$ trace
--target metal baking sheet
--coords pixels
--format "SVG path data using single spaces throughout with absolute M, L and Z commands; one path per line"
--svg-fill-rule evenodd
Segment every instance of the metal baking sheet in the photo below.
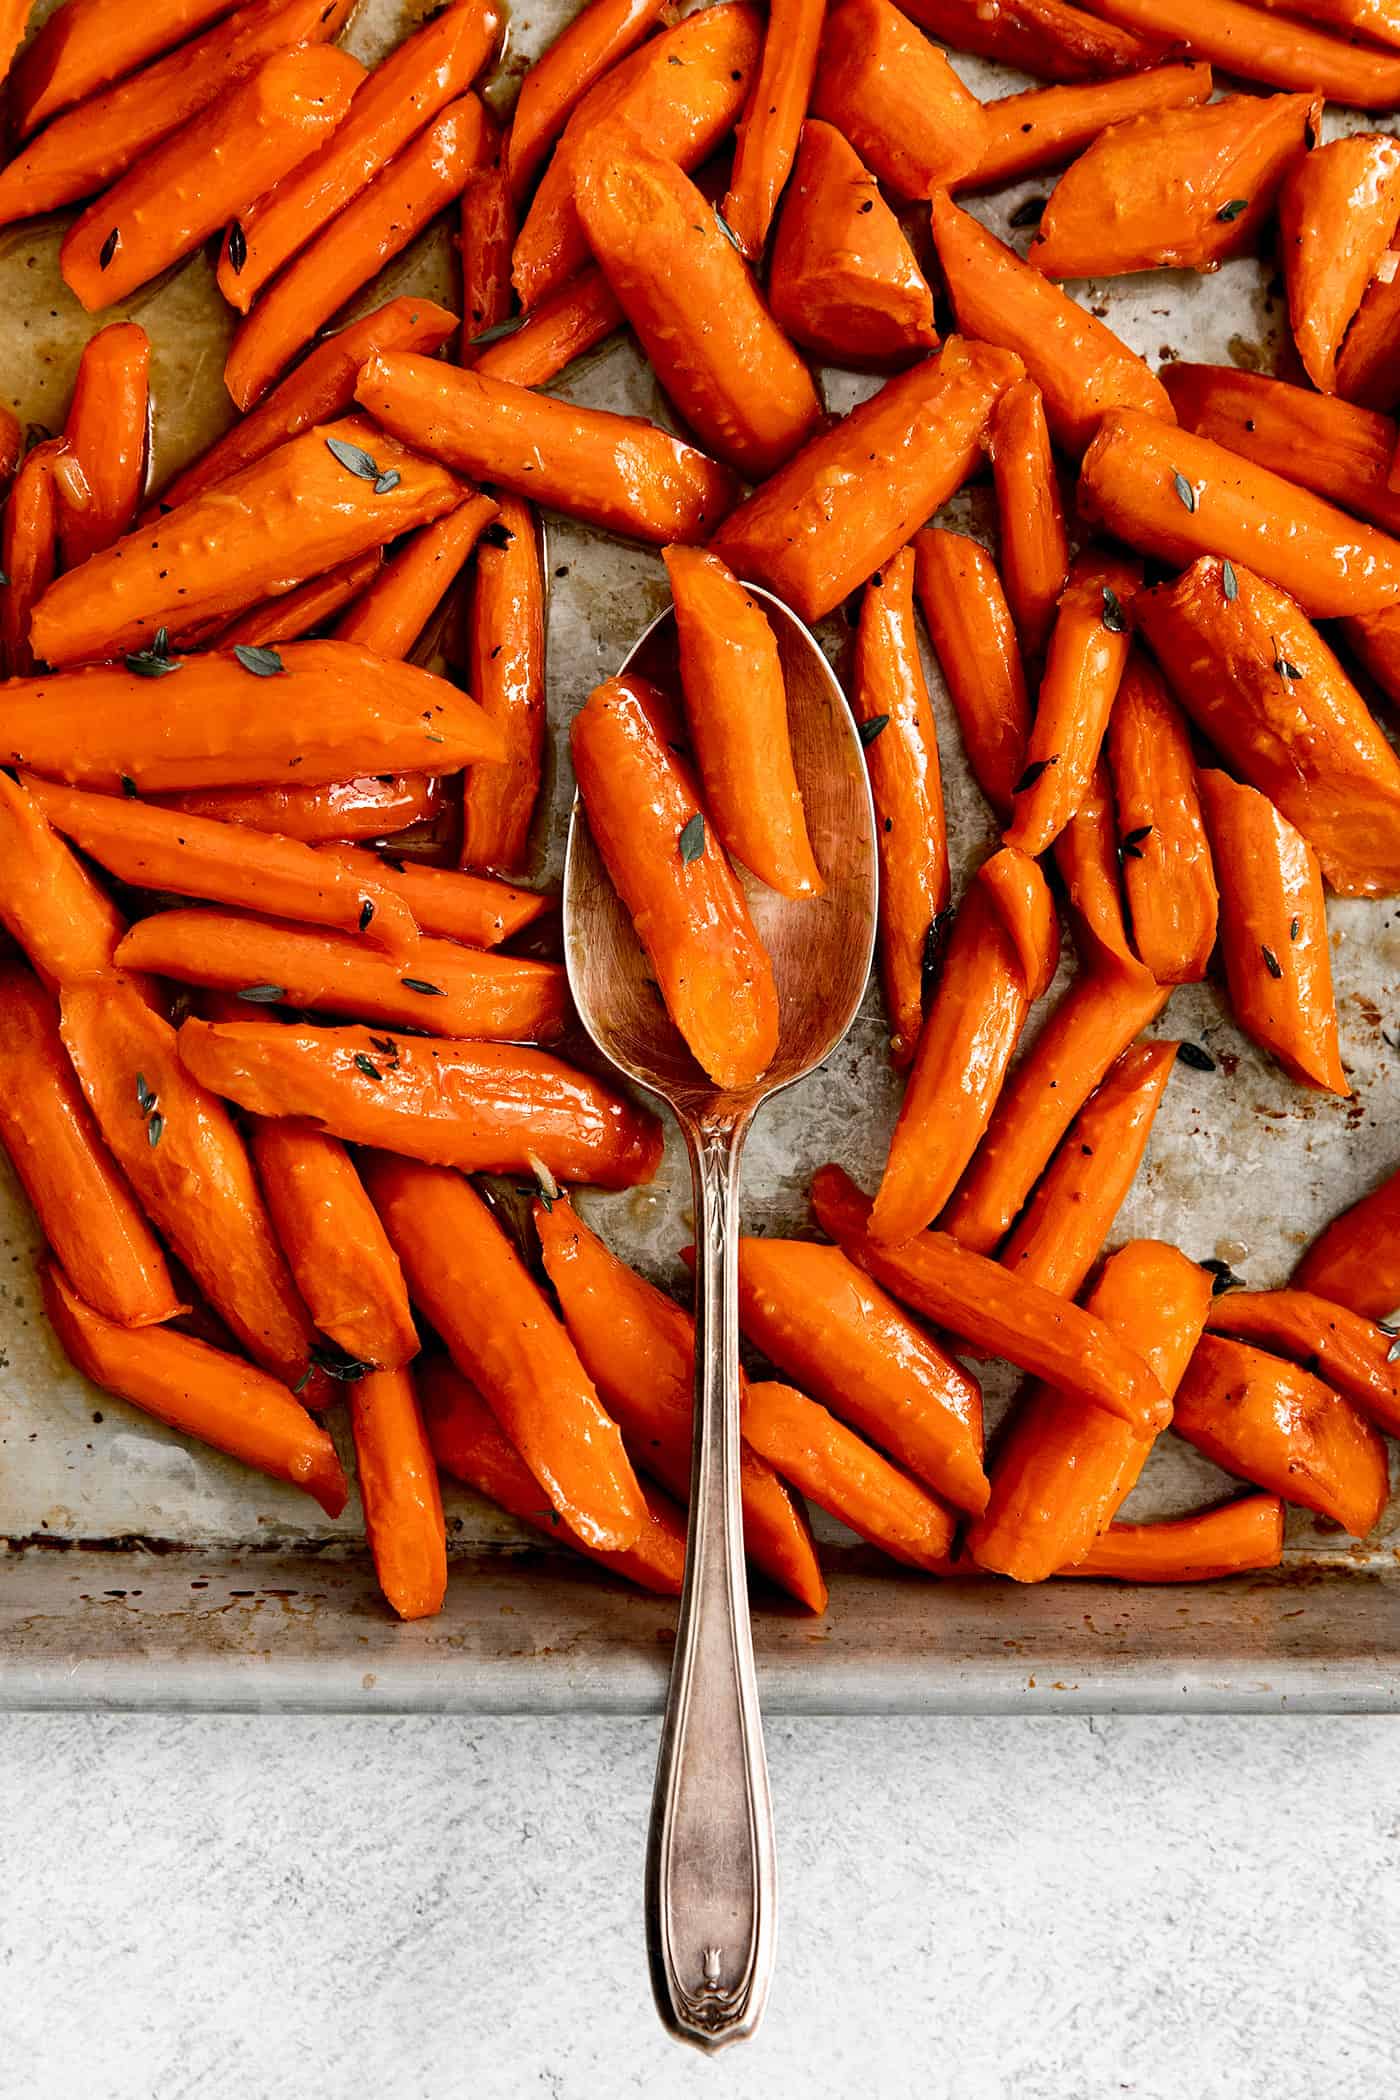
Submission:
M 331 1523 L 305 1498 L 177 1436 L 88 1385 L 65 1364 L 36 1304 L 34 1224 L 0 1160 L 0 1698 L 0 1703 L 447 1709 L 634 1708 L 660 1704 L 673 1609 L 540 1549 L 505 1515 L 460 1490 L 446 1498 L 455 1569 L 442 1618 L 402 1628 L 377 1603 L 356 1503 Z M 1181 1590 L 924 1582 L 878 1564 L 834 1525 L 818 1525 L 834 1566 L 830 1612 L 815 1622 L 764 1595 L 756 1600 L 756 1633 L 769 1705 L 797 1710 L 1235 1706 L 1379 1707 L 1400 1700 L 1400 1530 L 1393 1514 L 1364 1546 L 1295 1511 L 1280 1574 Z M 1198 1257 L 1222 1256 L 1254 1287 L 1279 1283 L 1314 1230 L 1400 1158 L 1400 1057 L 1383 1030 L 1400 984 L 1400 914 L 1393 905 L 1329 903 L 1349 1102 L 1295 1088 L 1238 1034 L 1215 984 L 1179 990 L 1155 1030 L 1207 1044 L 1219 1067 L 1208 1075 L 1178 1065 L 1114 1240 L 1152 1233 Z M 100 318 L 85 317 L 58 277 L 59 217 L 0 232 L 0 394 L 25 421 L 60 427 L 81 346 L 102 319 L 138 318 L 153 338 L 154 468 L 163 477 L 209 442 L 230 418 L 220 376 L 230 326 L 205 255 Z M 882 1013 L 873 990 L 851 1037 L 808 1084 L 763 1111 L 748 1151 L 744 1214 L 754 1230 L 806 1232 L 809 1172 L 830 1156 L 873 1185 L 896 1109 Z M 535 875 L 557 876 L 570 783 L 562 751 L 571 715 L 667 597 L 656 556 L 550 519 L 550 714 L 558 747 Z M 1154 364 L 1181 356 L 1274 370 L 1285 316 L 1269 263 L 1241 261 L 1201 279 L 1155 274 L 1074 288 Z M 684 1289 L 677 1250 L 689 1235 L 689 1177 L 674 1133 L 653 1186 L 621 1195 L 584 1194 L 579 1207 L 610 1243 L 660 1281 Z M 568 397 L 670 421 L 666 402 L 629 343 L 618 337 L 560 382 Z M 941 682 L 931 661 L 958 884 L 994 841 L 990 816 L 969 776 Z M 1173 1514 L 1231 1491 L 1227 1477 L 1168 1435 L 1154 1452 L 1127 1515 Z M 365 291 L 356 312 L 402 289 L 452 296 L 451 247 L 439 227 Z M 540 0 L 518 13 L 491 97 L 504 109 L 522 68 L 572 13 L 574 0 Z M 366 0 L 347 41 L 360 57 L 375 57 L 429 8 Z M 950 504 L 944 520 L 990 539 L 991 493 L 979 485 Z M 972 207 L 1022 249 L 1008 218 L 1044 178 Z M 1008 70 L 959 58 L 958 69 L 984 97 L 1027 84 Z M 837 372 L 824 375 L 829 406 L 848 408 L 875 383 Z M 1012 1392 L 1009 1372 L 986 1377 L 992 1424 Z M 822 635 L 839 668 L 849 635 L 839 618 Z

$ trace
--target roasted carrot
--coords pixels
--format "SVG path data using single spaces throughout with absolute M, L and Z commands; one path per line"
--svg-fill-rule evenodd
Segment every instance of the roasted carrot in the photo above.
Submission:
M 914 552 L 905 547 L 873 577 L 862 598 L 850 696 L 865 746 L 876 818 L 880 874 L 879 915 L 880 961 L 893 1060 L 900 1069 L 911 1062 L 923 1022 L 923 984 L 930 948 L 950 896 L 948 848 L 936 726 L 922 666 L 914 620 Z
M 1316 158 L 1308 149 L 1319 137 L 1321 99 L 1301 93 L 1294 96 L 1233 95 L 1203 105 L 1160 109 L 1116 123 L 1097 137 L 1057 182 L 1030 246 L 1029 261 L 1056 279 L 1109 276 L 1160 268 L 1216 269 L 1225 260 L 1256 251 L 1283 189 L 1286 197 Z
M 52 826 L 41 799 L 0 770 L 0 862 L 5 874 L 0 886 L 0 920 L 48 983 L 60 985 L 99 975 L 108 969 L 125 928 L 124 920 L 100 886 Z
M 499 1044 L 395 1037 L 366 1028 L 284 1027 L 272 1022 L 212 1025 L 192 1019 L 180 1031 L 180 1054 L 189 1070 L 206 1085 L 256 1114 L 307 1116 L 348 1143 L 383 1146 L 411 1157 L 472 1172 L 529 1172 L 535 1158 L 560 1179 L 589 1181 L 604 1187 L 632 1187 L 655 1176 L 662 1140 L 656 1119 L 607 1086 L 537 1050 Z
M 702 784 L 706 811 L 723 847 L 772 888 L 789 897 L 818 895 L 825 887 L 811 849 L 789 741 L 786 693 L 776 638 L 763 611 L 723 563 L 710 551 L 673 547 L 663 556 L 673 597 L 683 697 L 691 747 Z
M 65 440 L 82 473 L 90 499 L 83 508 L 74 508 L 61 484 L 58 491 L 60 542 L 64 566 L 71 569 L 107 547 L 132 528 L 146 473 L 150 346 L 144 329 L 133 323 L 112 323 L 89 340 L 83 351 L 65 426 Z
M 442 802 L 440 781 L 434 776 L 386 774 L 362 777 L 311 788 L 216 789 L 171 796 L 164 806 L 314 843 L 379 838 L 436 815 Z
M 1136 965 L 1127 929 L 1120 880 L 1119 828 L 1106 766 L 1101 758 L 1094 768 L 1089 787 L 1075 814 L 1054 841 L 1053 856 L 1070 907 L 1072 932 L 1084 966 L 1093 969 L 1107 963 Z
M 1329 1223 L 1304 1254 L 1293 1274 L 1293 1286 L 1332 1300 L 1367 1319 L 1392 1323 L 1400 1309 L 1400 1173 L 1394 1173 Z
M 470 362 L 482 376 L 510 381 L 525 387 L 544 387 L 571 363 L 611 336 L 623 324 L 623 312 L 601 271 L 588 266 L 540 300 L 513 331 L 476 352 Z
M 979 102 L 963 85 L 942 50 L 933 45 L 887 0 L 842 0 L 826 19 L 811 97 L 812 113 L 841 131 L 860 157 L 893 192 L 907 198 L 919 198 L 968 174 L 979 162 L 987 141 L 987 126 Z
M 1034 381 L 1025 377 L 1006 390 L 994 408 L 989 426 L 989 447 L 996 490 L 1002 566 L 1006 592 L 1025 655 L 1031 661 L 1039 660 L 1055 616 L 1056 605 L 1069 577 L 1069 557 L 1063 511 L 1041 393 Z
M 499 36 L 503 14 L 496 0 L 454 0 L 396 48 L 364 80 L 334 137 L 273 183 L 248 193 L 254 201 L 233 220 L 225 237 L 218 270 L 219 289 L 234 308 L 243 315 L 278 271 L 313 239 L 379 175 L 384 166 L 456 98 L 464 94 L 493 51 Z
M 1021 776 L 1031 717 L 1018 642 L 996 566 L 980 544 L 942 528 L 928 528 L 915 535 L 916 583 L 920 605 L 958 718 L 968 762 L 985 796 L 1003 822 L 1010 816 L 1014 784 Z
M 1056 1573 L 1098 1579 L 1156 1583 L 1215 1580 L 1224 1575 L 1279 1566 L 1282 1556 L 1285 1506 L 1278 1496 L 1247 1496 L 1204 1513 L 1150 1523 L 1114 1523 L 1095 1541 L 1082 1561 Z
M 947 1572 L 956 1520 L 947 1508 L 821 1406 L 786 1384 L 762 1382 L 747 1386 L 741 1415 L 749 1442 L 801 1493 L 897 1560 L 936 1572 Z
M 599 132 L 579 151 L 574 197 L 587 240 L 667 395 L 688 427 L 709 451 L 751 480 L 762 480 L 801 446 L 821 417 L 821 404 L 809 372 L 762 302 L 746 263 L 693 183 L 669 158 L 649 151 L 640 141 Z
M 1400 43 L 1400 13 L 1393 0 L 1289 0 L 1285 7 L 1280 0 L 1252 0 L 1252 4 L 1295 17 L 1300 17 L 1350 33 L 1355 32 L 1358 39 L 1394 46 Z
M 714 550 L 738 575 L 767 585 L 810 621 L 823 617 L 906 544 L 916 527 L 966 480 L 981 457 L 981 437 L 997 397 L 1021 374 L 1020 360 L 997 349 L 954 337 L 937 354 L 886 383 L 880 391 L 806 446 L 731 514 L 714 537 Z
M 225 626 L 219 626 L 208 642 L 200 638 L 199 647 L 215 646 L 229 651 L 236 645 L 261 649 L 304 637 L 358 598 L 373 584 L 383 565 L 383 550 L 376 547 L 294 590 L 251 609 Z M 178 637 L 177 646 L 184 645 L 184 637 Z
M 675 722 L 664 696 L 641 680 L 624 675 L 597 686 L 572 723 L 571 744 L 576 776 L 590 831 L 649 960 L 667 1009 L 698 1064 L 724 1089 L 751 1087 L 772 1062 L 779 1040 L 778 1001 L 770 960 L 759 939 L 740 885 L 702 810 L 698 785 L 688 765 L 673 751 Z
M 1084 82 L 1028 90 L 984 103 L 989 140 L 976 167 L 952 187 L 955 191 L 991 189 L 1068 164 L 1109 126 L 1156 111 L 1209 101 L 1213 83 L 1209 65 L 1189 61 L 1178 64 L 1163 64 L 1114 78 L 1092 77 Z
M 881 195 L 878 183 L 838 130 L 811 117 L 803 125 L 791 179 L 784 196 L 769 263 L 767 299 L 774 318 L 790 337 L 832 363 L 882 366 L 937 346 L 932 294 L 895 215 Z
M 1134 74 L 1151 65 L 1159 52 L 1161 39 L 1103 25 L 1063 0 L 998 0 L 998 6 L 989 9 L 976 0 L 910 0 L 906 11 L 929 33 L 956 50 L 1004 62 L 1043 80 L 1104 82 L 1109 75 Z
M 229 12 L 233 0 L 160 0 L 115 16 L 102 0 L 68 0 L 47 19 L 15 64 L 9 80 L 9 113 L 18 136 L 27 136 L 59 111 L 82 101 L 195 35 Z
M 1396 341 L 1400 320 L 1400 254 L 1393 246 L 1381 258 L 1343 341 L 1336 368 L 1336 386 L 1340 397 L 1372 409 L 1392 410 L 1400 396 L 1400 347 Z
M 1125 891 L 1137 956 L 1160 984 L 1202 980 L 1217 936 L 1218 894 L 1188 731 L 1151 661 L 1137 651 L 1130 658 L 1109 723 L 1105 749 L 1112 782 Z
M 364 895 L 367 886 L 394 894 L 424 933 L 477 948 L 492 949 L 525 929 L 556 904 L 550 893 L 524 890 L 496 880 L 436 867 L 417 867 L 351 847 L 332 845 L 322 848 L 317 858 L 341 863 Z
M 527 863 L 532 820 L 541 785 L 545 731 L 545 608 L 539 537 L 531 507 L 517 497 L 503 495 L 495 523 L 478 549 L 468 626 L 470 688 L 502 741 L 503 764 L 470 774 L 463 789 L 462 865 L 517 870 Z
M 913 1312 L 961 1336 L 975 1350 L 1002 1357 L 1146 1432 L 1162 1425 L 1170 1410 L 1161 1382 L 1140 1355 L 1099 1318 L 1039 1287 L 1019 1282 L 998 1265 L 939 1232 L 924 1233 L 896 1248 L 878 1245 L 868 1233 L 869 1203 L 840 1168 L 828 1165 L 813 1178 L 812 1199 L 818 1222 L 845 1252 Z
M 1355 1537 L 1364 1537 L 1379 1520 L 1390 1492 L 1385 1441 L 1354 1404 L 1319 1378 L 1241 1342 L 1210 1333 L 1200 1340 L 1177 1395 L 1173 1428 L 1217 1464 L 1267 1490 L 1329 1518 Z
M 590 0 L 524 75 L 506 141 L 505 160 L 511 194 L 517 203 L 524 200 L 535 174 L 573 111 L 586 94 L 646 36 L 663 11 L 662 0 Z
M 1038 864 L 1014 849 L 1004 848 L 992 854 L 976 871 L 976 882 L 986 888 L 995 903 L 1012 942 L 1032 1004 L 1045 994 L 1054 978 L 1060 955 L 1060 928 L 1051 897 Z
M 742 253 L 753 260 L 763 251 L 779 197 L 790 175 L 813 84 L 826 9 L 826 0 L 773 0 L 765 32 L 761 61 L 737 133 L 732 172 L 722 211 Z
M 8 406 L 0 403 L 0 485 L 7 487 L 14 475 L 23 456 L 24 434 L 17 417 Z
M 0 589 L 0 652 L 7 677 L 27 677 L 33 670 L 36 654 L 32 642 L 32 619 L 35 606 L 51 584 L 57 568 L 59 515 L 54 469 L 63 448 L 60 441 L 43 441 L 28 453 L 16 476 L 6 504 L 0 538 L 0 571 L 7 581 Z
M 1079 485 L 1079 510 L 1086 521 L 1099 523 L 1141 551 L 1182 568 L 1204 553 L 1245 565 L 1289 593 L 1315 618 L 1373 611 L 1400 598 L 1400 545 L 1294 484 L 1204 438 L 1133 409 L 1115 409 L 1104 416 L 1084 458 Z
M 1400 58 L 1330 35 L 1291 18 L 1276 18 L 1244 0 L 1083 0 L 1089 14 L 1213 63 L 1232 75 L 1282 88 L 1319 93 L 1336 102 L 1366 109 L 1389 109 L 1400 103 Z
M 462 192 L 459 241 L 461 262 L 463 315 L 460 345 L 461 362 L 470 362 L 470 346 L 476 337 L 496 328 L 510 316 L 513 304 L 511 269 L 517 226 L 507 175 L 499 164 L 473 172 Z
M 1138 1479 L 1156 1433 L 1138 1429 L 1054 1385 L 1037 1384 L 1020 1398 L 997 1448 L 988 1507 L 969 1533 L 967 1547 L 978 1565 L 1023 1582 L 1037 1582 L 1077 1564 L 1104 1531 Z M 1212 1276 L 1170 1244 L 1139 1239 L 1109 1257 L 1084 1309 L 1143 1355 L 1170 1400 L 1175 1393 L 1202 1332 L 1212 1290 Z
M 1375 269 L 1389 247 L 1400 217 L 1400 142 L 1386 134 L 1357 133 L 1334 140 L 1305 157 L 1293 169 L 1279 202 L 1279 237 L 1292 332 L 1304 369 L 1322 393 L 1334 391 L 1339 348 Z
M 1394 707 L 1400 704 L 1400 609 L 1389 607 L 1382 611 L 1353 617 L 1338 623 L 1338 633 L 1345 642 L 1348 652 L 1364 669 L 1380 692 Z
M 431 1616 L 441 1610 L 447 1578 L 445 1529 L 437 1470 L 411 1376 L 402 1369 L 372 1372 L 350 1387 L 349 1409 L 364 1522 L 380 1588 L 392 1609 L 406 1621 Z
M 1232 1011 L 1244 1032 L 1278 1060 L 1295 1080 L 1345 1097 L 1351 1092 L 1340 1058 L 1322 882 L 1317 859 L 1307 842 L 1266 796 L 1214 770 L 1203 769 L 1197 777 L 1220 886 L 1220 935 Z
M 8 964 L 0 969 L 0 1140 L 32 1206 L 44 1236 L 80 1298 L 97 1313 L 124 1326 L 137 1327 L 170 1320 L 182 1310 L 163 1253 L 98 1130 L 79 1087 L 59 1032 L 57 1010 L 51 998 L 25 969 Z
M 468 560 L 484 527 L 496 516 L 497 507 L 492 499 L 476 491 L 454 510 L 419 530 L 403 549 L 394 555 L 360 598 L 339 618 L 333 631 L 338 639 L 354 642 L 386 660 L 404 660 L 415 647 L 439 605 Z
M 1213 1301 L 1207 1327 L 1250 1341 L 1293 1359 L 1354 1401 L 1376 1426 L 1394 1435 L 1400 1427 L 1400 1360 L 1393 1359 L 1393 1332 L 1325 1297 L 1294 1288 L 1263 1292 L 1229 1291 Z
M 1400 763 L 1337 659 L 1286 593 L 1245 568 L 1203 558 L 1172 583 L 1145 594 L 1137 609 L 1141 628 L 1182 705 L 1234 768 L 1270 799 L 1307 840 L 1334 890 L 1343 895 L 1389 895 L 1400 886 Z
M 576 1348 L 611 1412 L 621 1423 L 640 1464 L 683 1502 L 689 1500 L 694 1392 L 694 1326 L 691 1317 L 668 1296 L 624 1264 L 588 1229 L 568 1202 L 535 1205 L 535 1219 L 545 1266 Z M 743 1442 L 740 1451 L 740 1483 L 746 1553 L 762 1571 L 816 1613 L 826 1608 L 826 1592 L 805 1512 L 768 1463 Z

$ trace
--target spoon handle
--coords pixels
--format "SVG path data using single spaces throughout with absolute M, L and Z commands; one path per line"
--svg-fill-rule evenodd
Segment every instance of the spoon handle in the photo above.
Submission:
M 695 1199 L 697 1248 L 694 1445 L 685 1579 L 654 1789 L 647 1866 L 647 1934 L 653 1986 L 661 2018 L 674 2034 L 710 2051 L 753 2032 L 764 2008 L 773 1962 L 776 1861 L 748 1606 L 741 1511 L 737 1276 L 739 1163 L 746 1123 L 688 1132 Z

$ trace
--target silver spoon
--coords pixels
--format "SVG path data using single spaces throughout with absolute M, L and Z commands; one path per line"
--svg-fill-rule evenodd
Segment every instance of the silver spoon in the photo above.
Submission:
M 587 1032 L 608 1060 L 671 1107 L 686 1138 L 692 1171 L 696 1225 L 696 1403 L 686 1570 L 654 1792 L 647 1869 L 647 1936 L 654 1992 L 663 2022 L 678 2036 L 711 2051 L 753 2032 L 764 2008 L 774 1955 L 775 1853 L 749 1617 L 741 1518 L 737 1270 L 739 1164 L 747 1129 L 762 1101 L 810 1073 L 848 1033 L 867 984 L 875 933 L 877 884 L 874 814 L 860 741 L 840 687 L 814 638 L 780 600 L 751 585 L 775 629 L 786 683 L 793 754 L 815 856 L 828 886 L 822 898 L 793 902 L 745 878 L 751 911 L 772 959 L 780 1001 L 780 1047 L 768 1071 L 748 1090 L 722 1091 L 702 1072 L 657 1000 L 640 946 L 575 800 L 562 890 L 564 945 L 571 989 Z M 669 608 L 643 634 L 623 667 L 679 695 L 674 620 Z

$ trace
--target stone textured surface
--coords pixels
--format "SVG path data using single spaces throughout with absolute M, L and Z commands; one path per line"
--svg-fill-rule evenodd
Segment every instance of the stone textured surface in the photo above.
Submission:
M 765 2028 L 749 2049 L 708 2065 L 670 2047 L 655 2025 L 648 1996 L 637 1900 L 655 1728 L 650 1722 L 239 1719 L 23 1717 L 0 1723 L 0 2095 L 5 2100 L 258 2100 L 296 2092 L 334 2100 L 468 2093 L 475 2100 L 686 2100 L 702 2093 L 730 2100 L 897 2100 L 921 2092 L 946 2100 L 1368 2100 L 1394 2089 L 1400 2053 L 1400 1762 L 1395 1724 L 1372 1720 L 798 1721 L 772 1724 L 770 1742 L 784 1872 L 781 1967 Z

